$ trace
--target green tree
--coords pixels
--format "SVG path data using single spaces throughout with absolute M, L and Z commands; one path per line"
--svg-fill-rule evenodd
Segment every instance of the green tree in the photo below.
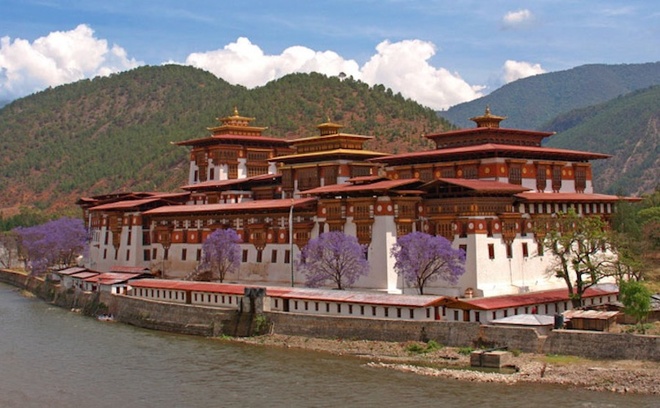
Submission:
M 555 259 L 550 269 L 555 276 L 564 280 L 574 308 L 582 307 L 582 299 L 586 290 L 595 285 L 603 279 L 617 274 L 617 257 L 608 228 L 608 224 L 599 216 L 580 216 L 572 208 L 567 212 L 558 214 L 556 218 L 551 221 L 544 239 L 544 246 Z
M 643 282 L 635 281 L 624 281 L 619 282 L 619 297 L 624 306 L 625 313 L 635 318 L 637 326 L 642 333 L 645 333 L 644 322 L 650 311 L 651 305 L 651 292 Z

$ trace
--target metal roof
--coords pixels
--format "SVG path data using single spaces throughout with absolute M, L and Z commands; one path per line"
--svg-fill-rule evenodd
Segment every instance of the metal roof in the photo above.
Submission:
M 537 314 L 520 314 L 518 315 L 510 316 L 499 319 L 493 320 L 489 323 L 497 325 L 505 325 L 528 326 L 543 326 L 554 325 L 554 316 Z
M 391 180 L 387 179 L 382 181 L 377 181 L 373 183 L 355 184 L 346 183 L 329 185 L 302 191 L 301 194 L 309 194 L 311 195 L 337 193 L 345 193 L 369 191 L 383 191 L 392 190 L 398 187 L 421 183 L 419 179 L 407 179 Z
M 379 162 L 393 164 L 410 159 L 442 160 L 444 156 L 448 159 L 455 156 L 464 157 L 481 157 L 485 156 L 490 157 L 495 154 L 504 155 L 511 154 L 512 156 L 537 157 L 545 157 L 560 158 L 564 160 L 579 160 L 602 159 L 611 157 L 610 155 L 572 150 L 544 147 L 514 145 L 490 143 L 483 144 L 448 148 L 442 148 L 434 150 L 397 154 L 374 158 L 367 160 L 373 162 Z
M 321 301 L 341 303 L 363 304 L 399 307 L 427 307 L 441 304 L 445 296 L 428 296 L 400 295 L 375 292 L 361 292 L 349 290 L 316 289 L 306 288 L 270 287 L 264 287 L 268 296 L 294 300 L 311 301 Z M 257 288 L 263 286 L 253 286 L 236 284 L 156 279 L 141 279 L 130 281 L 129 286 L 136 288 L 186 290 L 201 292 L 243 295 L 245 288 Z
M 282 199 L 246 201 L 238 203 L 224 204 L 209 204 L 187 205 L 177 205 L 161 207 L 146 211 L 142 214 L 149 215 L 163 215 L 172 214 L 218 212 L 229 212 L 233 211 L 242 212 L 248 212 L 256 210 L 276 210 L 289 209 L 293 204 L 293 208 L 297 208 L 316 203 L 317 198 L 301 198 L 299 199 Z
M 580 319 L 603 320 L 608 320 L 614 318 L 621 313 L 617 311 L 610 311 L 588 310 L 569 310 L 562 313 L 567 320 L 574 319 Z
M 138 278 L 143 276 L 143 273 L 120 273 L 109 272 L 105 273 L 101 273 L 94 276 L 90 277 L 84 279 L 85 282 L 95 283 L 99 283 L 101 285 L 110 285 L 128 282 L 129 280 Z
M 480 192 L 491 192 L 520 193 L 531 189 L 513 184 L 496 181 L 473 179 L 451 178 L 441 178 L 429 182 L 420 187 L 423 188 L 429 188 L 434 185 L 444 183 L 453 185 Z
M 522 294 L 500 296 L 468 299 L 457 299 L 447 302 L 447 306 L 451 308 L 468 310 L 496 310 L 560 302 L 569 301 L 568 290 L 563 288 L 552 290 L 526 293 Z M 618 289 L 599 288 L 593 287 L 586 290 L 582 298 L 588 298 L 597 296 L 618 294 Z
M 551 201 L 556 202 L 573 202 L 577 201 L 584 202 L 616 202 L 622 199 L 622 197 L 611 195 L 580 193 L 562 193 L 560 192 L 556 193 L 524 192 L 514 195 L 518 198 L 533 202 L 547 202 Z
M 116 265 L 111 267 L 109 272 L 124 273 L 143 273 L 148 272 L 150 271 L 149 267 L 129 266 Z
M 58 271 L 54 271 L 54 273 L 64 276 L 68 276 L 82 272 L 87 270 L 86 268 L 82 267 L 71 267 L 69 268 L 63 269 Z

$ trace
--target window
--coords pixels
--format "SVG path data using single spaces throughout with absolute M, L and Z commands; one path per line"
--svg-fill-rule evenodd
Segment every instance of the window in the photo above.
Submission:
M 467 254 L 467 245 L 465 244 L 461 244 L 460 246 L 459 244 L 459 249 L 463 251 L 463 252 Z
M 341 312 L 341 304 L 337 304 L 337 313 L 340 314 Z
M 539 242 L 538 244 L 537 242 L 537 252 L 538 256 L 543 256 L 544 254 L 544 247 L 543 242 Z
M 271 263 L 277 263 L 277 250 L 272 250 L 271 255 Z
M 401 318 L 402 316 L 402 310 L 401 308 L 397 308 L 397 318 Z
M 152 259 L 155 260 L 157 259 L 157 249 L 155 248 L 153 248 L 152 255 Z
M 384 317 L 389 317 L 389 309 L 388 307 L 384 307 Z
M 463 178 L 468 179 L 477 179 L 478 177 L 478 170 L 476 165 L 471 165 L 463 167 Z
M 290 259 L 291 251 L 289 250 L 285 250 L 284 261 L 285 264 L 289 264 L 290 263 Z
M 348 312 L 349 314 L 353 314 L 353 305 L 348 305 Z
M 150 254 L 151 256 L 150 250 L 146 249 L 144 250 L 143 251 L 143 255 L 144 261 L 150 261 Z
M 480 322 L 480 312 L 476 311 L 475 312 L 475 320 L 476 322 Z
M 513 259 L 513 255 L 512 244 L 507 242 L 506 247 L 507 258 L 511 259 L 512 257 Z
M 196 260 L 198 261 L 202 260 L 201 259 L 202 250 L 201 249 L 197 249 L 196 254 Z
M 167 260 L 168 260 L 169 254 L 169 249 L 165 248 L 167 249 L 164 249 L 164 258 L 162 259 Z
M 248 261 L 248 250 L 246 249 L 245 248 L 242 252 L 242 262 L 244 263 Z
M 490 243 L 489 245 L 488 243 L 488 251 L 489 259 L 495 259 L 495 253 L 494 244 Z
M 183 248 L 181 252 L 181 259 L 182 261 L 186 261 L 187 259 L 187 249 L 185 248 Z
M 130 250 L 127 250 L 126 253 L 126 261 L 129 261 L 130 259 Z
M 257 254 L 256 261 L 257 263 L 261 263 L 262 261 L 263 252 L 260 248 L 258 251 L 257 249 Z
M 583 193 L 586 187 L 586 168 L 582 166 L 579 166 L 574 168 L 575 178 L 575 188 L 576 192 L 581 193 Z
M 536 187 L 538 191 L 543 191 L 546 189 L 547 181 L 546 166 L 542 165 L 537 166 L 536 183 Z
M 522 253 L 524 258 L 527 258 L 529 256 L 528 249 L 528 244 L 526 243 L 522 243 Z
M 107 259 L 107 249 L 104 249 L 103 254 L 103 259 Z
M 510 184 L 514 184 L 521 185 L 522 183 L 522 170 L 520 166 L 518 165 L 510 165 L 509 168 L 509 182 Z
M 561 190 L 562 180 L 562 167 L 558 165 L 552 167 L 552 189 L 554 192 L 558 192 Z
M 414 319 L 414 309 L 410 308 L 412 309 L 409 309 L 409 317 L 410 319 Z

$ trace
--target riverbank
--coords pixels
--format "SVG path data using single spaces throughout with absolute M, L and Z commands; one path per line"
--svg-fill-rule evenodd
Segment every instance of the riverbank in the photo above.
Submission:
M 324 339 L 279 335 L 266 335 L 249 338 L 232 338 L 228 341 L 271 347 L 294 348 L 334 354 L 340 356 L 350 356 L 361 359 L 370 367 L 382 369 L 390 369 L 422 375 L 473 382 L 490 382 L 506 384 L 528 383 L 552 384 L 598 391 L 622 393 L 660 394 L 660 363 L 647 361 L 629 360 L 593 360 L 570 356 L 550 356 L 526 353 L 514 353 L 512 364 L 516 372 L 508 373 L 490 372 L 470 369 L 469 350 L 449 347 L 432 347 L 420 342 L 407 342 L 403 343 L 359 340 Z

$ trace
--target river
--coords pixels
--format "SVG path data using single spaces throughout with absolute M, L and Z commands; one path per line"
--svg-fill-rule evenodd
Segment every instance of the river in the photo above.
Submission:
M 0 283 L 0 408 L 22 407 L 231 407 L 235 406 L 268 407 L 419 407 L 443 406 L 464 407 L 482 406 L 493 407 L 652 407 L 658 397 L 601 393 L 543 385 L 510 385 L 461 382 L 367 367 L 362 360 L 307 351 L 253 346 L 218 340 L 151 331 L 116 323 L 101 322 L 48 304 L 38 299 L 23 296 L 16 288 Z

